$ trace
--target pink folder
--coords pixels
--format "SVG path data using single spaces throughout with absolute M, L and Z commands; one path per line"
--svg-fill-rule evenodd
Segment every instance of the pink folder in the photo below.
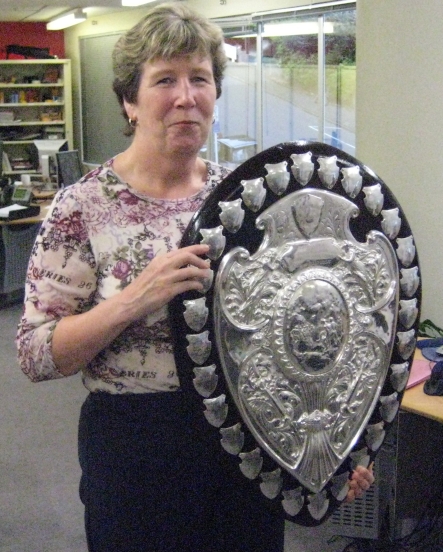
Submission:
M 406 389 L 408 389 L 428 379 L 431 374 L 431 370 L 435 363 L 428 360 L 423 360 L 414 360 L 412 363 L 411 369 Z

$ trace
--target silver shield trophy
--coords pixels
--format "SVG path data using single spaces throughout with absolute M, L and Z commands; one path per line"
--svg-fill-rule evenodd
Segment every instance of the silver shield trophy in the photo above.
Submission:
M 212 286 L 204 292 L 210 314 L 202 328 L 196 328 L 194 338 L 205 351 L 205 363 L 212 366 L 208 375 L 197 368 L 201 360 L 189 344 L 193 341 L 188 312 L 193 293 L 175 299 L 171 307 L 171 320 L 176 343 L 176 359 L 182 386 L 201 396 L 202 414 L 220 435 L 220 454 L 229 454 L 245 477 L 257 483 L 250 492 L 261 492 L 271 501 L 280 501 L 282 514 L 300 524 L 320 524 L 347 495 L 349 474 L 357 464 L 368 465 L 376 456 L 396 416 L 407 381 L 417 336 L 421 293 L 418 262 L 413 237 L 403 211 L 386 185 L 360 162 L 336 148 L 318 143 L 286 143 L 268 149 L 243 164 L 224 180 L 195 215 L 183 238 L 182 246 L 199 243 L 206 231 L 224 225 L 226 239 L 221 256 L 210 263 L 215 275 Z M 245 195 L 245 182 L 260 182 Z M 309 163 L 309 177 L 301 178 L 303 164 Z

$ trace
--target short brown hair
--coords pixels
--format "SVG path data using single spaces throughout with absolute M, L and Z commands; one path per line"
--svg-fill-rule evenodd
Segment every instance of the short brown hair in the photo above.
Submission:
M 124 118 L 128 121 L 123 102 L 136 103 L 138 90 L 142 71 L 142 67 L 145 62 L 160 58 L 168 60 L 181 55 L 199 54 L 211 57 L 217 94 L 217 99 L 221 94 L 221 85 L 227 60 L 224 50 L 223 32 L 220 28 L 182 3 L 171 3 L 161 4 L 153 8 L 133 27 L 129 30 L 117 41 L 112 55 L 114 75 L 113 89 L 122 108 Z M 128 123 L 125 134 L 132 135 L 134 130 Z

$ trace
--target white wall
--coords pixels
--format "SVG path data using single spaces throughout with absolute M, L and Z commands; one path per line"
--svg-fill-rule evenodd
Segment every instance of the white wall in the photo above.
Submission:
M 443 2 L 438 0 L 357 0 L 357 110 L 356 115 L 357 157 L 372 168 L 385 182 L 395 195 L 405 212 L 414 235 L 420 259 L 423 289 L 422 319 L 429 318 L 443 328 L 443 294 L 442 281 L 443 259 L 443 147 Z
M 422 319 L 428 318 L 443 327 L 443 293 L 440 273 L 443 267 L 443 177 L 440 163 L 443 123 L 443 95 L 440 88 L 443 82 L 443 0 L 357 0 L 357 157 L 375 171 L 394 193 L 405 212 L 414 234 L 420 258 L 423 286 Z M 88 35 L 95 35 L 124 30 L 136 23 L 147 10 L 147 6 L 89 20 L 66 31 L 66 55 L 73 60 L 74 101 L 79 105 L 79 83 L 78 37 Z M 223 5 L 217 0 L 189 0 L 189 4 L 208 17 L 223 17 L 281 8 L 312 4 L 309 0 L 229 0 Z M 79 118 L 74 114 L 75 139 L 79 144 Z M 74 113 L 79 113 L 74 105 Z

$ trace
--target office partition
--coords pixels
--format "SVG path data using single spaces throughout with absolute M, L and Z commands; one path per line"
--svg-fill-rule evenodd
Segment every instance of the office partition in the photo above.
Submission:
M 81 95 L 82 141 L 83 161 L 87 164 L 100 164 L 128 147 L 130 140 L 123 133 L 125 123 L 117 100 L 112 88 L 113 75 L 111 58 L 113 48 L 121 33 L 114 33 L 98 36 L 89 36 L 80 38 Z

